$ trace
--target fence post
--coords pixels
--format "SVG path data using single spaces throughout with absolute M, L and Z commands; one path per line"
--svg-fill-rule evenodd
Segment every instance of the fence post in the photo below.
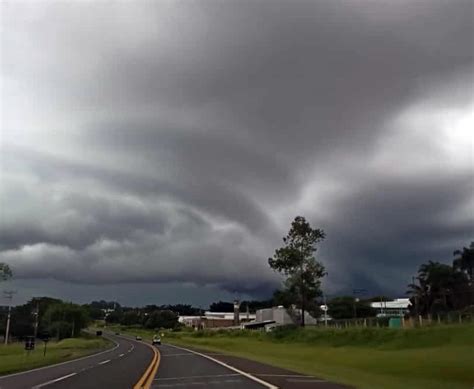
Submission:
M 459 324 L 462 324 L 462 317 L 461 313 L 458 314 L 459 320 Z
M 437 320 L 438 324 L 441 324 L 441 319 L 439 314 L 437 314 Z
M 423 320 L 422 315 L 419 315 L 418 320 L 419 318 L 419 324 L 421 328 L 423 325 Z

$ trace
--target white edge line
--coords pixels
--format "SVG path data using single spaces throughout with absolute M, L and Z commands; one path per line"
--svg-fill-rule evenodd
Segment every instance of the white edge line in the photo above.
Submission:
M 51 380 L 39 385 L 34 386 L 32 389 L 38 389 L 51 384 L 64 380 L 73 376 L 77 375 L 77 373 L 76 372 Z
M 90 358 L 107 353 L 113 351 L 119 347 L 119 343 L 114 340 L 111 338 L 107 337 L 107 339 L 111 340 L 115 345 L 113 348 L 102 351 L 98 353 L 86 356 L 68 361 L 46 366 L 41 367 L 25 371 L 11 374 L 7 375 L 0 376 L 0 380 L 7 378 L 8 378 L 25 374 L 28 374 L 34 372 L 48 369 L 67 364 L 72 363 L 89 358 Z
M 169 346 L 183 350 L 200 356 L 210 360 L 218 364 L 238 373 L 248 378 L 249 379 L 254 381 L 270 389 L 279 389 L 279 387 L 262 380 L 250 374 L 240 370 L 232 366 L 218 360 L 209 356 L 195 351 L 180 347 L 169 344 L 166 345 Z

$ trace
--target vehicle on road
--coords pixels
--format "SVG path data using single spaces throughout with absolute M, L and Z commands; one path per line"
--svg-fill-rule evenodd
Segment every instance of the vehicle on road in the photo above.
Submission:
M 161 345 L 161 338 L 159 336 L 155 335 L 152 340 L 152 345 Z
M 142 337 L 138 335 L 137 335 L 135 339 L 138 341 L 141 341 L 142 339 Z

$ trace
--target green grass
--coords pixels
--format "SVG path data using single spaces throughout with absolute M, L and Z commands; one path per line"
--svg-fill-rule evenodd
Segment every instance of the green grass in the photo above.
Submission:
M 104 338 L 100 337 L 84 336 L 86 337 L 66 339 L 58 342 L 48 342 L 46 356 L 43 356 L 43 342 L 38 341 L 35 350 L 29 353 L 24 350 L 24 343 L 13 343 L 6 346 L 0 344 L 0 375 L 26 370 L 66 361 L 97 352 L 111 346 L 111 342 Z
M 233 332 L 217 331 L 208 331 L 196 333 L 184 332 L 180 333 L 167 332 L 163 341 L 178 345 L 192 346 L 211 351 L 216 351 L 264 362 L 277 366 L 365 389 L 416 389 L 457 388 L 470 389 L 474 387 L 474 324 L 400 330 L 384 328 L 352 328 L 344 330 L 310 328 L 279 331 L 272 333 L 237 331 Z M 148 339 L 153 332 L 144 330 L 128 330 L 135 335 L 139 331 L 143 339 Z

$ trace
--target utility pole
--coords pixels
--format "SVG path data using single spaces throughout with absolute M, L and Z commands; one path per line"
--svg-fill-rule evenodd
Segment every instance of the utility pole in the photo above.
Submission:
M 11 291 L 4 291 L 4 298 L 9 300 L 6 329 L 5 336 L 5 345 L 7 345 L 9 340 L 10 325 L 11 317 L 11 308 L 13 296 L 16 292 L 17 291 L 13 291 L 9 290 Z
M 327 308 L 326 294 L 323 293 L 324 307 L 324 319 L 325 327 L 327 327 L 327 320 L 328 322 L 327 314 L 328 306 Z
M 39 322 L 39 302 L 36 303 L 36 308 L 33 314 L 34 314 L 35 318 L 34 329 L 34 339 L 36 339 L 37 338 Z

